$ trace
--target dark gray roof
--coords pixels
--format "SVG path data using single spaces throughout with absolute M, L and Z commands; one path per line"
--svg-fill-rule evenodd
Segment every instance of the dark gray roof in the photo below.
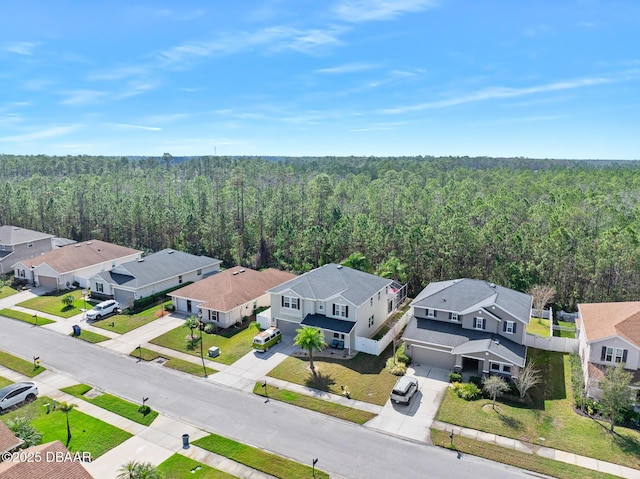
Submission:
M 23 228 L 7 225 L 0 226 L 0 244 L 11 245 L 23 244 L 32 241 L 36 241 L 42 239 L 51 238 L 54 236 L 52 235 Z
M 393 280 L 384 278 L 344 266 L 331 263 L 317 268 L 267 291 L 276 294 L 291 290 L 303 298 L 315 300 L 324 300 L 339 295 L 358 307 L 379 291 L 392 284 Z
M 350 333 L 356 323 L 355 322 L 326 317 L 327 316 L 316 314 L 308 314 L 301 323 L 301 325 L 306 326 L 318 327 L 319 328 L 342 333 Z
M 520 367 L 524 366 L 526 351 L 526 346 L 518 344 L 504 337 L 475 329 L 464 329 L 460 324 L 420 318 L 413 316 L 408 323 L 402 338 L 418 342 L 452 348 L 451 354 L 468 354 L 488 351 L 501 357 Z
M 411 304 L 415 306 L 462 313 L 472 309 L 486 308 L 494 306 L 511 314 L 525 323 L 529 321 L 532 297 L 529 295 L 482 280 L 464 278 L 453 280 L 431 283 L 417 295 Z M 493 315 L 501 316 L 499 312 L 491 311 Z
M 76 243 L 76 241 L 71 239 L 65 238 L 56 237 L 52 239 L 52 244 L 54 248 L 58 248 L 72 244 Z
M 138 260 L 120 264 L 110 271 L 97 274 L 110 284 L 132 288 L 136 289 L 159 282 L 163 280 L 193 271 L 221 263 L 221 260 L 204 256 L 197 256 L 182 252 L 169 249 L 165 249 L 142 258 L 142 262 Z

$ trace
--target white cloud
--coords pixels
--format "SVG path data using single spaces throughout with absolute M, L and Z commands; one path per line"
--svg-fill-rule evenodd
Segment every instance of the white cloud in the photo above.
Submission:
M 146 117 L 145 121 L 149 123 L 156 124 L 160 123 L 161 124 L 171 123 L 187 119 L 193 115 L 186 113 L 174 113 L 172 114 L 158 115 L 154 115 Z
M 7 52 L 21 55 L 30 56 L 32 55 L 34 50 L 38 44 L 33 42 L 9 42 L 2 44 L 1 49 Z
M 359 72 L 369 70 L 376 68 L 376 66 L 372 64 L 364 63 L 352 63 L 348 64 L 340 65 L 339 66 L 323 68 L 315 70 L 317 73 L 332 74 L 339 74 Z
M 118 128 L 125 129 L 132 129 L 150 131 L 162 131 L 162 128 L 158 127 L 147 126 L 141 125 L 131 124 L 117 123 L 113 123 L 111 124 L 107 124 Z
M 27 142 L 41 139 L 58 137 L 72 132 L 76 130 L 81 126 L 78 125 L 70 125 L 66 126 L 59 126 L 46 128 L 42 130 L 10 136 L 0 137 L 0 142 Z
M 118 94 L 113 98 L 118 99 L 123 99 L 133 97 L 152 90 L 156 88 L 157 85 L 155 83 L 145 82 L 131 82 L 127 85 L 127 89 Z
M 83 105 L 96 102 L 108 94 L 104 91 L 90 90 L 75 90 L 62 93 L 67 97 L 61 101 L 60 100 L 60 104 L 67 105 Z
M 391 20 L 403 14 L 422 11 L 428 8 L 436 6 L 435 0 L 345 0 L 340 2 L 335 6 L 334 11 L 337 17 L 342 20 L 353 23 L 373 21 Z

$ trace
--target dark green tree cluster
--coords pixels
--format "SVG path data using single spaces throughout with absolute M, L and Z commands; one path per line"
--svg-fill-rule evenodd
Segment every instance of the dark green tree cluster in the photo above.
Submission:
M 540 283 L 554 286 L 556 302 L 569 309 L 579 302 L 636 299 L 640 293 L 640 165 L 636 162 L 589 162 L 542 160 L 473 158 L 251 158 L 241 157 L 153 158 L 61 157 L 0 155 L 0 223 L 20 226 L 78 240 L 99 239 L 151 251 L 169 247 L 223 259 L 224 265 L 273 266 L 301 273 L 327 262 L 364 261 L 368 270 L 407 280 L 413 294 L 431 281 L 462 277 L 481 278 L 522 291 Z

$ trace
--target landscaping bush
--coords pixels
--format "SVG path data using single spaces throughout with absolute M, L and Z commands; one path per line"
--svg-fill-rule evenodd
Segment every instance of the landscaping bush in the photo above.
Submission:
M 210 322 L 204 326 L 204 332 L 208 334 L 214 334 L 216 330 L 216 325 Z
M 405 345 L 404 343 L 397 349 L 396 353 L 396 357 L 397 361 L 401 362 L 408 366 L 409 365 L 411 364 L 411 358 L 405 354 Z
M 257 315 L 262 312 L 270 308 L 270 306 L 262 306 L 254 309 L 254 314 Z
M 134 310 L 140 310 L 145 308 L 156 303 L 160 299 L 165 300 L 167 294 L 171 292 L 186 286 L 194 282 L 190 281 L 179 285 L 162 291 L 154 294 L 148 297 L 134 300 Z
M 449 382 L 451 383 L 462 382 L 462 374 L 453 372 L 450 372 L 449 375 Z
M 165 306 L 165 310 L 171 312 L 175 311 L 175 306 L 173 304 L 169 304 Z
M 480 390 L 482 386 L 482 378 L 478 376 L 472 376 L 469 378 L 469 382 L 476 385 Z
M 460 398 L 468 401 L 475 400 L 480 398 L 482 394 L 480 388 L 472 383 L 463 383 L 457 382 L 453 384 L 453 388 L 456 393 Z
M 394 361 L 393 357 L 387 359 L 386 365 L 386 369 L 392 374 L 397 376 L 401 376 L 406 374 L 407 369 L 407 365 L 403 362 L 398 361 Z

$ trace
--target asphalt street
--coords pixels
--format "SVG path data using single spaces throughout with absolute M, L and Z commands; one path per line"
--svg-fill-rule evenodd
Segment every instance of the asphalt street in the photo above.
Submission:
M 352 479 L 385 479 L 405 477 L 475 479 L 479 477 L 504 478 L 533 477 L 529 472 L 470 456 L 458 456 L 455 452 L 412 442 L 306 410 L 274 401 L 266 402 L 261 397 L 216 384 L 206 380 L 123 356 L 95 345 L 0 316 L 0 348 L 28 360 L 40 355 L 42 366 L 135 402 L 141 402 L 143 397 L 149 397 L 148 404 L 160 412 L 207 430 L 307 464 L 314 458 L 319 458 L 317 467 L 337 477 Z M 183 432 L 175 431 L 178 442 Z

